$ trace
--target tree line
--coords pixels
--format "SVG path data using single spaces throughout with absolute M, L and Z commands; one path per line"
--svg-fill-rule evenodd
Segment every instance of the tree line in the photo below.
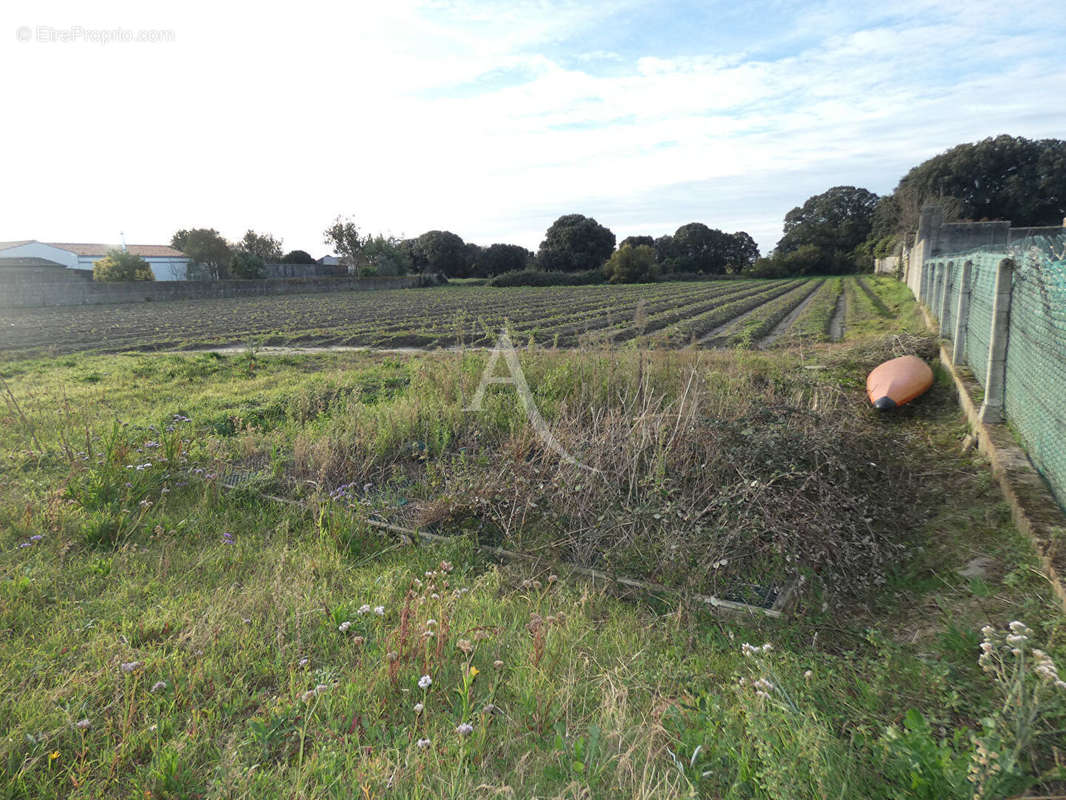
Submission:
M 912 168 L 889 195 L 880 196 L 859 186 L 835 186 L 786 213 L 782 237 L 770 254 L 761 258 L 756 242 L 745 232 L 726 233 L 697 221 L 680 226 L 671 236 L 629 236 L 616 245 L 615 233 L 589 216 L 569 213 L 553 221 L 536 253 L 516 244 L 497 243 L 486 247 L 466 242 L 452 231 L 432 230 L 410 239 L 364 233 L 353 218 L 338 217 L 324 232 L 324 239 L 351 273 L 362 275 L 401 275 L 413 272 L 440 274 L 452 278 L 492 278 L 529 272 L 560 274 L 569 282 L 636 282 L 662 278 L 739 273 L 766 276 L 837 274 L 871 270 L 875 258 L 896 252 L 908 233 L 915 231 L 921 207 L 932 200 L 942 205 L 946 221 L 1008 219 L 1018 226 L 1060 225 L 1066 213 L 1066 141 L 1058 139 L 1033 140 L 1003 135 L 956 146 Z M 298 249 L 283 254 L 281 239 L 249 229 L 238 243 L 228 243 L 215 229 L 189 229 L 176 232 L 170 243 L 192 259 L 190 278 L 263 278 L 266 263 L 314 263 L 310 255 Z M 115 250 L 97 264 L 98 279 L 151 279 L 151 271 L 143 260 Z M 541 276 L 528 282 L 545 282 Z
M 1066 213 L 1066 141 L 1058 139 L 1031 140 L 1002 134 L 974 143 L 960 144 L 917 165 L 902 177 L 892 194 L 880 196 L 860 187 L 838 186 L 814 196 L 785 216 L 783 235 L 770 255 L 753 264 L 753 273 L 764 275 L 834 274 L 872 270 L 874 259 L 897 252 L 909 234 L 916 230 L 921 207 L 933 201 L 942 207 L 945 221 L 972 220 L 1009 220 L 1016 226 L 1060 226 Z

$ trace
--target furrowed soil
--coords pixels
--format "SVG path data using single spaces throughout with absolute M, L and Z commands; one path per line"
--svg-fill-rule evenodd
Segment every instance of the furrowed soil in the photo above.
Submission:
M 922 332 L 915 306 L 886 282 L 823 287 L 795 319 L 811 332 L 827 332 L 838 291 L 856 300 L 844 342 L 782 336 L 770 349 L 545 349 L 532 331 L 516 355 L 536 406 L 568 462 L 538 437 L 511 384 L 490 385 L 477 411 L 470 409 L 491 354 L 483 350 L 408 352 L 74 353 L 20 359 L 27 337 L 0 364 L 0 557 L 0 786 L 5 797 L 732 797 L 995 797 L 1062 794 L 1063 691 L 1047 679 L 1049 662 L 1066 663 L 1063 618 L 1027 540 L 1016 531 L 982 457 L 959 447 L 967 431 L 943 372 L 929 393 L 887 417 L 873 412 L 863 393 L 868 369 L 901 352 L 934 358 L 937 342 Z M 574 330 L 644 326 L 634 340 L 678 324 L 676 308 L 707 315 L 727 283 L 676 287 L 653 303 L 642 292 L 530 295 L 523 316 L 545 329 L 562 297 L 581 296 L 589 308 Z M 229 321 L 202 336 L 167 319 L 139 340 L 132 322 L 102 314 L 71 321 L 59 347 L 79 349 L 75 332 L 116 330 L 115 349 L 240 340 Z M 802 587 L 791 615 L 714 615 L 699 595 L 768 607 L 792 584 Z M 417 335 L 470 345 L 475 323 L 422 322 Z M 401 332 L 325 333 L 329 308 L 299 336 L 399 338 Z M 648 593 L 583 576 L 576 567 L 657 585 Z M 433 543 L 389 533 L 380 522 L 445 537 Z M 427 297 L 450 308 L 452 287 Z M 492 554 L 501 547 L 527 557 L 502 561 Z M 748 290 L 732 284 L 723 304 Z

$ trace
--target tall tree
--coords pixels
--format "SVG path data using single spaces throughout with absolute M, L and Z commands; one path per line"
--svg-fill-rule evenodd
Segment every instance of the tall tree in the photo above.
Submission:
M 894 226 L 896 233 L 915 231 L 921 206 L 930 201 L 941 202 L 947 219 L 995 219 L 1010 220 L 1017 226 L 1051 226 L 1060 224 L 1066 214 L 1066 139 L 1031 140 L 1002 134 L 975 143 L 960 144 L 914 167 L 903 177 L 893 193 L 896 204 Z
M 245 253 L 257 256 L 266 263 L 276 263 L 282 260 L 282 240 L 276 238 L 269 234 L 261 234 L 249 229 L 238 244 L 237 249 Z
M 655 240 L 653 237 L 644 235 L 628 236 L 620 242 L 618 246 L 619 249 L 626 246 L 636 247 L 641 246 L 655 247 Z
M 751 236 L 743 230 L 730 235 L 731 240 L 727 246 L 727 253 L 726 264 L 728 269 L 733 272 L 739 272 L 749 269 L 760 256 L 759 248 Z
M 692 222 L 680 227 L 671 238 L 666 266 L 672 272 L 690 273 L 723 274 L 730 259 L 731 253 L 736 244 L 730 235 L 699 222 Z
M 342 263 L 350 273 L 354 273 L 358 270 L 359 254 L 365 241 L 359 230 L 354 218 L 345 218 L 338 216 L 334 221 L 324 232 L 324 242 L 331 247 L 340 258 Z
M 281 259 L 282 263 L 291 264 L 311 264 L 315 263 L 315 259 L 308 253 L 302 250 L 294 250 L 285 254 Z
M 476 274 L 482 277 L 490 277 L 508 272 L 524 270 L 532 264 L 534 257 L 533 253 L 520 245 L 496 243 L 484 249 L 480 255 L 474 267 Z
M 834 274 L 856 270 L 855 251 L 867 238 L 872 228 L 874 210 L 879 198 L 868 190 L 851 186 L 837 186 L 810 198 L 801 206 L 793 209 L 785 216 L 784 235 L 775 248 L 775 258 L 798 254 L 791 259 L 804 273 L 815 272 Z
M 191 258 L 194 274 L 198 269 L 206 277 L 218 280 L 227 276 L 232 253 L 230 246 L 222 236 L 214 229 L 181 229 L 172 236 L 171 245 Z
M 570 272 L 599 269 L 613 253 L 616 239 L 614 233 L 594 219 L 580 214 L 572 214 L 559 217 L 548 229 L 538 251 L 537 260 L 542 269 Z
M 467 277 L 469 270 L 469 253 L 461 237 L 449 231 L 432 230 L 422 234 L 414 240 L 411 246 L 415 268 L 422 272 L 431 273 L 441 273 L 449 277 Z

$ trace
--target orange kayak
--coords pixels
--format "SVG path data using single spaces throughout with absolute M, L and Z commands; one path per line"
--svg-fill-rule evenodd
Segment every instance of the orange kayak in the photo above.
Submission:
M 934 378 L 931 368 L 921 359 L 915 356 L 907 355 L 884 362 L 869 373 L 867 380 L 867 393 L 872 404 L 879 410 L 889 410 L 905 404 L 927 391 L 932 385 Z

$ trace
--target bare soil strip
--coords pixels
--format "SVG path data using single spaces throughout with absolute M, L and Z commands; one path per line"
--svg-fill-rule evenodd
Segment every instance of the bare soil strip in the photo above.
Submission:
M 805 299 L 804 299 L 766 336 L 757 344 L 758 349 L 765 348 L 770 346 L 779 338 L 789 330 L 799 316 L 813 301 L 819 290 L 822 286 L 822 282 L 818 282 L 814 287 Z
M 846 294 L 842 290 L 837 300 L 837 304 L 830 323 L 829 330 L 829 334 L 831 341 L 839 341 L 843 338 L 845 330 L 844 321 L 846 314 Z

